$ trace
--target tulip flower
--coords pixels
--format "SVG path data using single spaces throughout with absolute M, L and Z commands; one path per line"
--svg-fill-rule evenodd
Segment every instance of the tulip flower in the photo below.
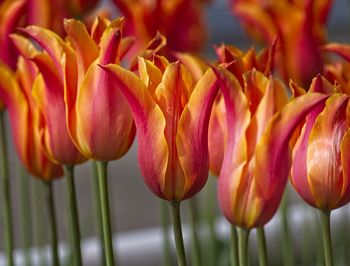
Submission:
M 139 62 L 139 74 L 141 78 L 117 65 L 102 66 L 105 71 L 112 77 L 129 103 L 134 115 L 138 137 L 138 156 L 139 164 L 145 182 L 148 187 L 155 195 L 172 203 L 175 227 L 179 229 L 179 202 L 191 197 L 201 190 L 207 180 L 209 163 L 207 142 L 208 138 L 207 133 L 211 107 L 214 101 L 217 90 L 215 74 L 210 70 L 194 85 L 190 72 L 179 62 L 169 63 L 163 58 L 157 56 L 155 62 L 166 63 L 163 71 L 163 66 L 140 57 Z M 179 234 L 175 234 L 177 246 L 179 263 L 185 264 L 184 253 Z
M 293 150 L 293 161 L 291 173 L 291 179 L 293 186 L 302 198 L 310 205 L 320 210 L 320 214 L 324 244 L 326 265 L 332 265 L 332 256 L 330 236 L 330 227 L 329 223 L 331 211 L 344 205 L 350 201 L 349 170 L 348 166 L 350 161 L 348 149 L 350 145 L 348 117 L 349 95 L 335 92 L 342 90 L 336 85 L 332 85 L 325 79 L 319 76 L 313 80 L 310 88 L 310 92 L 319 92 L 330 95 L 326 102 L 321 104 L 311 112 L 307 116 L 301 132 Z
M 215 70 L 224 96 L 226 107 L 228 131 L 227 144 L 219 179 L 218 193 L 221 209 L 229 222 L 244 229 L 240 231 L 240 265 L 246 265 L 246 246 L 249 229 L 257 227 L 262 227 L 270 220 L 277 210 L 287 181 L 290 167 L 290 161 L 289 140 L 301 119 L 318 104 L 325 100 L 326 96 L 319 94 L 311 94 L 306 97 L 297 98 L 287 105 L 288 95 L 287 91 L 279 81 L 271 77 L 269 78 L 260 72 L 253 70 L 244 75 L 245 85 L 243 89 L 237 79 L 227 70 L 219 66 Z
M 274 0 L 270 1 L 264 0 L 231 0 L 233 13 L 237 15 L 242 23 L 255 38 L 261 40 L 267 44 L 271 44 L 277 35 L 278 41 L 277 50 L 279 51 L 277 55 L 278 66 L 280 73 L 287 83 L 292 78 L 296 83 L 308 86 L 315 75 L 322 72 L 322 67 L 324 60 L 318 47 L 326 42 L 325 25 L 327 21 L 329 12 L 332 5 L 332 0 L 321 1 L 313 0 L 308 1 L 292 0 Z M 305 61 L 305 57 L 310 59 Z
M 43 180 L 47 190 L 47 202 L 50 210 L 49 217 L 49 224 L 51 229 L 52 239 L 52 253 L 53 265 L 58 265 L 57 232 L 54 211 L 53 194 L 51 180 L 59 177 L 63 174 L 62 169 L 59 165 L 55 164 L 49 160 L 41 148 L 40 133 L 41 124 L 45 123 L 38 106 L 36 104 L 31 95 L 31 90 L 42 84 L 42 76 L 38 75 L 37 71 L 33 64 L 29 61 L 24 59 L 23 57 L 19 57 L 17 67 L 16 74 L 6 65 L 0 64 L 0 98 L 4 103 L 9 113 L 10 122 L 13 138 L 18 155 L 27 170 L 33 175 Z M 13 265 L 10 259 L 8 265 Z
M 149 1 L 137 0 L 130 1 L 126 0 L 114 0 L 114 2 L 126 19 L 126 23 L 125 34 L 136 36 L 138 41 L 135 47 L 143 47 L 155 36 L 158 31 L 166 37 L 168 41 L 168 51 L 197 51 L 201 49 L 204 43 L 206 34 L 203 17 L 203 12 L 206 2 L 202 0 L 179 0 L 181 1 L 153 0 Z
M 84 157 L 98 160 L 105 167 L 107 161 L 118 159 L 128 151 L 134 139 L 135 129 L 131 112 L 127 103 L 116 85 L 104 72 L 98 65 L 119 62 L 132 43 L 130 38 L 121 38 L 122 19 L 117 19 L 111 22 L 107 20 L 96 19 L 89 34 L 83 23 L 76 20 L 64 20 L 64 26 L 68 38 L 69 44 L 51 31 L 35 26 L 31 26 L 21 30 L 24 34 L 33 39 L 40 45 L 45 52 L 32 56 L 32 60 L 40 70 L 46 85 L 42 91 L 35 91 L 36 98 L 40 103 L 45 118 L 48 122 L 48 127 L 43 131 L 42 142 L 48 154 L 56 161 L 67 165 L 71 165 L 82 161 L 79 151 Z M 106 247 L 109 249 L 108 264 L 113 264 L 111 241 Z M 101 196 L 105 205 L 108 200 L 105 183 Z M 109 214 L 103 214 L 104 222 L 109 223 Z M 109 207 L 104 205 L 103 209 Z M 66 142 L 66 146 L 61 144 Z

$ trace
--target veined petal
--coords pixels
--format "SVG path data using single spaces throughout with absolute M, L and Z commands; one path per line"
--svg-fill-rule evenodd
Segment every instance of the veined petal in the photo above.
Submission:
M 234 191 L 238 191 L 238 188 L 244 186 L 249 180 L 243 176 L 244 167 L 247 162 L 247 140 L 245 136 L 245 133 L 250 121 L 250 113 L 247 100 L 243 93 L 243 90 L 237 80 L 232 74 L 222 67 L 214 68 L 213 70 L 218 78 L 221 90 L 224 96 L 226 109 L 226 114 L 228 133 L 226 149 L 220 174 L 218 192 L 220 205 L 223 212 L 226 217 L 231 220 L 235 216 L 234 213 L 236 212 L 235 205 L 243 195 L 239 193 L 231 193 Z
M 134 135 L 134 128 L 132 115 L 123 94 L 120 92 L 118 83 L 102 69 L 97 64 L 92 64 L 89 68 L 82 82 L 78 92 L 75 108 L 75 118 L 69 117 L 69 119 L 74 119 L 68 121 L 71 135 L 81 152 L 85 157 L 105 161 L 114 160 L 119 158 L 124 155 L 131 145 Z
M 289 142 L 294 130 L 310 111 L 312 111 L 320 102 L 324 101 L 329 96 L 316 93 L 311 93 L 294 99 L 289 103 L 279 112 L 274 116 L 258 144 L 256 148 L 255 157 L 255 178 L 259 192 L 265 199 L 269 199 L 273 193 L 279 193 L 281 197 L 288 177 L 288 173 L 290 169 L 289 146 Z
M 309 137 L 314 124 L 317 117 L 324 108 L 324 103 L 322 102 L 307 115 L 304 127 L 303 127 L 295 145 L 293 149 L 293 161 L 291 171 L 291 181 L 294 187 L 305 201 L 311 205 L 316 207 L 315 203 L 308 180 L 307 165 L 307 156 L 309 140 Z
M 122 92 L 130 105 L 133 113 L 137 129 L 138 139 L 139 143 L 138 156 L 139 163 L 145 182 L 152 192 L 162 198 L 166 199 L 166 197 L 163 193 L 165 184 L 165 178 L 169 153 L 167 144 L 164 133 L 165 127 L 165 118 L 160 109 L 152 98 L 143 82 L 138 77 L 132 73 L 115 64 L 104 66 L 101 66 L 106 72 L 113 77 L 118 87 Z
M 206 182 L 208 175 L 209 162 L 208 149 L 208 127 L 211 110 L 219 88 L 216 76 L 211 68 L 198 82 L 193 91 L 187 104 L 184 109 L 179 122 L 176 138 L 176 145 L 178 154 L 178 158 L 185 175 L 184 185 L 182 190 L 183 192 L 181 199 L 185 199 L 190 197 L 199 192 Z
M 327 101 L 324 109 L 317 118 L 310 134 L 307 153 L 307 163 L 308 181 L 317 207 L 326 210 L 331 210 L 335 208 L 340 200 L 343 188 L 343 176 L 341 160 L 341 142 L 344 135 L 348 129 L 345 112 L 349 97 L 345 95 L 337 94 L 333 94 Z

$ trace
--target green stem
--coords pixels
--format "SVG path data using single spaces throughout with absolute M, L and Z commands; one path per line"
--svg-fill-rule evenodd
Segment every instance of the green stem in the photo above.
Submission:
M 217 217 L 216 200 L 217 196 L 216 189 L 215 185 L 217 180 L 213 177 L 209 178 L 205 188 L 206 190 L 206 205 L 205 212 L 207 224 L 209 231 L 209 238 L 207 242 L 208 247 L 205 253 L 206 257 L 207 265 L 215 265 L 219 248 L 218 245 L 219 243 L 217 238 L 215 226 L 215 222 Z
M 176 247 L 177 256 L 178 264 L 180 266 L 186 266 L 186 259 L 184 247 L 184 246 L 181 223 L 180 208 L 180 202 L 175 201 L 171 201 L 173 202 L 170 202 L 172 208 L 173 226 L 174 235 Z
M 92 178 L 93 192 L 95 199 L 94 204 L 96 215 L 95 215 L 97 227 L 97 232 L 99 237 L 101 256 L 101 265 L 106 265 L 105 260 L 106 262 L 104 254 L 105 252 L 103 237 L 103 228 L 101 205 L 99 185 L 99 177 L 97 163 L 96 161 L 92 161 L 92 170 L 93 174 Z
M 238 236 L 239 254 L 239 265 L 242 266 L 247 266 L 248 264 L 248 246 L 249 230 L 243 228 L 239 228 L 238 232 Z
M 283 261 L 285 266 L 293 266 L 294 264 L 293 254 L 292 249 L 292 242 L 289 229 L 288 218 L 288 187 L 286 187 L 284 195 L 281 204 L 281 214 L 282 230 L 282 234 L 283 242 L 282 240 L 283 257 Z
M 238 266 L 238 240 L 236 227 L 233 225 L 231 225 L 230 236 L 230 265 L 233 266 Z
M 45 207 L 46 207 L 43 200 L 44 196 L 44 188 L 42 185 L 42 180 L 37 179 L 35 178 L 31 178 L 32 186 L 32 209 L 33 213 L 32 218 L 33 218 L 32 222 L 34 231 L 34 242 L 37 247 L 43 247 L 43 245 L 47 243 L 47 236 L 46 231 L 47 227 L 47 223 L 44 223 L 46 217 L 44 211 Z M 40 252 L 38 252 L 38 257 L 39 255 L 37 266 L 45 266 L 48 264 L 46 254 L 44 254 L 43 249 L 40 249 Z
M 31 232 L 31 225 L 30 202 L 30 180 L 23 167 L 19 166 L 20 171 L 19 176 L 19 189 L 20 193 L 19 197 L 20 207 L 20 224 L 22 239 L 22 246 L 24 251 L 25 257 L 25 266 L 31 266 L 31 257 L 30 250 L 32 237 Z
M 102 216 L 103 236 L 105 252 L 106 266 L 115 266 L 114 259 L 112 235 L 110 216 L 109 202 L 107 178 L 107 168 L 108 162 L 104 162 L 98 161 L 97 165 L 99 177 L 99 183 L 100 199 Z
M 333 262 L 332 245 L 331 237 L 330 224 L 330 211 L 325 211 L 319 210 L 319 214 L 321 223 L 321 229 L 322 233 L 323 245 L 325 261 L 326 266 L 333 266 Z
M 68 198 L 68 202 L 70 230 L 72 240 L 74 264 L 76 266 L 82 266 L 82 261 L 80 241 L 80 234 L 79 219 L 77 203 L 75 187 L 74 174 L 74 166 L 64 165 L 65 176 L 66 186 Z
M 259 266 L 266 266 L 268 265 L 266 243 L 264 228 L 265 227 L 260 227 L 258 228 L 257 229 L 257 234 L 258 246 L 259 262 Z
M 194 197 L 190 199 L 189 200 L 190 220 L 191 230 L 192 248 L 191 252 L 192 258 L 192 264 L 190 265 L 196 266 L 200 266 L 202 265 L 201 261 L 200 246 L 199 239 L 197 231 L 199 218 L 197 202 L 195 197 Z
M 54 192 L 52 186 L 52 181 L 44 181 L 46 197 L 46 199 L 48 214 L 49 223 L 51 238 L 51 247 L 52 265 L 54 266 L 58 266 L 60 265 L 59 261 L 58 246 L 57 227 L 56 223 L 56 219 L 54 201 Z
M 4 223 L 5 246 L 7 261 L 7 266 L 14 266 L 13 251 L 13 239 L 12 218 L 11 195 L 10 190 L 10 186 L 8 166 L 8 156 L 7 143 L 5 123 L 5 112 L 1 110 L 0 115 L 0 139 L 1 161 L 1 184 L 0 184 L 2 191 L 1 191 L 3 203 L 3 211 L 2 209 Z
M 160 202 L 160 208 L 161 224 L 163 240 L 163 265 L 166 266 L 171 266 L 172 264 L 171 248 L 170 243 L 169 232 L 169 228 L 170 224 L 168 212 L 168 205 L 162 199 Z

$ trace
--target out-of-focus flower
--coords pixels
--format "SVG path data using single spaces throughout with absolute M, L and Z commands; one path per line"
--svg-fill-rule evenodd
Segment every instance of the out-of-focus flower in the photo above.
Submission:
M 225 216 L 232 224 L 249 229 L 262 226 L 270 220 L 278 208 L 288 177 L 291 163 L 290 156 L 289 141 L 295 129 L 307 113 L 327 96 L 320 94 L 312 94 L 298 98 L 287 104 L 288 94 L 282 83 L 272 77 L 268 78 L 263 73 L 253 70 L 244 75 L 245 85 L 243 89 L 237 79 L 227 70 L 218 66 L 215 71 L 220 82 L 220 86 L 224 96 L 226 107 L 228 131 L 227 144 L 219 179 L 219 201 Z
M 340 61 L 331 60 L 326 64 L 325 64 L 323 73 L 324 77 L 328 80 L 333 84 L 338 83 L 340 86 L 339 87 L 343 93 L 350 95 L 350 45 L 346 44 L 334 43 L 329 43 L 320 48 L 324 51 L 336 54 L 345 59 Z
M 201 49 L 205 41 L 206 36 L 203 15 L 203 11 L 207 1 L 199 0 L 153 0 L 149 1 L 141 0 L 114 0 L 114 2 L 126 19 L 126 25 L 125 34 L 136 36 L 138 41 L 137 47 L 143 47 L 159 32 L 167 38 L 168 42 L 168 49 L 178 51 L 197 51 Z
M 48 180 L 62 176 L 63 174 L 62 168 L 48 159 L 42 149 L 40 137 L 40 129 L 45 122 L 38 107 L 33 99 L 31 95 L 31 90 L 36 88 L 42 81 L 42 77 L 38 75 L 34 65 L 30 62 L 19 56 L 16 73 L 4 64 L 0 64 L 0 98 L 4 103 L 9 113 L 13 139 L 20 159 L 30 173 L 35 176 L 43 179 Z
M 121 18 L 110 22 L 106 20 L 96 19 L 90 35 L 83 23 L 71 18 L 63 23 L 68 36 L 68 44 L 54 33 L 48 30 L 33 25 L 21 31 L 32 38 L 46 51 L 32 58 L 42 73 L 46 85 L 45 91 L 37 92 L 37 100 L 44 99 L 41 105 L 48 124 L 53 126 L 44 130 L 44 142 L 48 148 L 48 152 L 55 159 L 54 148 L 59 147 L 51 143 L 57 141 L 62 142 L 60 135 L 67 128 L 63 118 L 65 113 L 70 138 L 78 149 L 85 157 L 103 161 L 108 161 L 118 159 L 128 151 L 134 139 L 135 129 L 131 112 L 127 103 L 119 89 L 118 84 L 101 69 L 98 64 L 118 63 L 127 50 L 131 43 L 129 38 L 125 39 L 121 38 Z M 62 131 L 57 129 L 57 119 L 62 122 Z M 44 105 L 50 102 L 50 106 Z
M 336 92 L 340 90 L 336 85 L 332 85 L 325 79 L 319 76 L 313 80 L 309 92 L 320 92 L 330 96 L 327 101 L 320 104 L 308 114 L 299 137 L 293 149 L 293 161 L 291 173 L 291 180 L 294 187 L 299 194 L 307 203 L 316 208 L 327 211 L 333 210 L 342 206 L 350 201 L 350 152 L 350 135 L 348 119 L 349 111 L 348 107 L 349 99 L 348 95 Z
M 82 17 L 93 8 L 95 7 L 99 0 L 76 0 L 72 1 L 66 0 L 5 0 L 0 2 L 0 60 L 7 64 L 13 68 L 15 67 L 17 60 L 17 52 L 13 46 L 8 34 L 13 33 L 16 27 L 23 27 L 27 25 L 37 25 L 46 28 L 48 28 L 59 34 L 63 34 L 64 31 L 62 25 L 63 18 L 77 16 Z
M 297 83 L 302 85 L 309 86 L 313 77 L 319 73 L 322 73 L 323 59 L 318 47 L 326 42 L 325 26 L 333 0 L 308 0 L 310 1 L 298 0 L 231 0 L 233 11 L 240 19 L 250 33 L 256 38 L 263 41 L 269 45 L 277 35 L 278 40 L 277 51 L 277 58 L 278 64 L 276 65 L 285 81 L 293 80 Z
M 211 108 L 217 92 L 216 77 L 211 70 L 207 71 L 199 81 L 195 83 L 189 71 L 180 62 L 168 63 L 164 57 L 155 56 L 153 62 L 140 57 L 138 69 L 140 78 L 128 71 L 117 65 L 102 66 L 116 82 L 128 101 L 133 112 L 138 134 L 138 160 L 145 182 L 152 192 L 161 198 L 171 201 L 179 201 L 189 198 L 201 190 L 207 180 L 209 163 L 208 152 L 208 126 Z

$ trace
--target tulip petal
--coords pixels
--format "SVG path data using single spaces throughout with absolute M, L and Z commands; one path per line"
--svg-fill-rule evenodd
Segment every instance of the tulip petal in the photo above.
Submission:
M 141 57 L 139 57 L 138 70 L 140 78 L 144 83 L 147 86 L 148 90 L 154 99 L 156 98 L 155 93 L 156 89 L 161 82 L 162 80 L 163 73 L 151 62 Z
M 158 178 L 165 178 L 169 153 L 166 140 L 164 135 L 165 125 L 165 118 L 160 109 L 152 98 L 143 82 L 138 77 L 132 73 L 115 64 L 111 64 L 106 66 L 101 66 L 108 74 L 113 76 L 114 80 L 117 84 L 117 86 L 123 93 L 129 103 L 134 115 L 135 125 L 136 123 L 139 144 L 138 153 L 138 158 L 141 171 L 144 177 L 144 181 L 153 193 L 162 198 L 166 198 L 163 193 L 165 184 L 164 185 L 165 180 L 158 180 Z
M 324 109 L 317 118 L 310 134 L 307 153 L 307 163 L 308 181 L 316 204 L 319 209 L 330 210 L 334 209 L 340 200 L 343 188 L 343 180 L 344 178 L 341 167 L 341 140 L 347 130 L 346 114 L 345 112 L 349 98 L 346 95 L 334 94 L 327 101 Z
M 259 192 L 265 199 L 269 199 L 275 193 L 282 196 L 286 182 L 288 178 L 288 173 L 290 169 L 289 146 L 289 141 L 295 129 L 308 113 L 313 110 L 316 106 L 324 101 L 329 96 L 316 93 L 312 93 L 296 98 L 289 103 L 279 112 L 274 116 L 267 128 L 261 139 L 257 145 L 255 155 L 255 178 Z
M 224 157 L 219 179 L 219 197 L 221 209 L 222 209 L 225 216 L 229 219 L 234 216 L 233 214 L 238 209 L 233 206 L 236 202 L 238 202 L 241 195 L 240 193 L 232 193 L 232 191 L 241 191 L 237 188 L 246 186 L 247 178 L 241 178 L 247 159 L 247 140 L 245 137 L 245 133 L 250 121 L 250 113 L 247 100 L 239 83 L 235 77 L 225 69 L 221 67 L 213 68 L 219 81 L 220 87 L 223 93 L 225 101 L 227 119 L 228 133 L 226 151 Z
M 344 136 L 341 143 L 341 160 L 343 172 L 343 183 L 341 197 L 340 201 L 338 203 L 337 207 L 340 207 L 348 203 L 350 199 L 350 181 L 349 183 L 350 177 L 350 130 L 348 130 Z
M 177 131 L 176 140 L 176 144 L 179 161 L 184 172 L 186 179 L 184 185 L 184 195 L 182 195 L 181 199 L 189 198 L 198 192 L 203 187 L 207 180 L 209 163 L 208 152 L 208 127 L 211 110 L 219 88 L 217 83 L 217 79 L 212 69 L 210 69 L 205 74 L 197 83 L 183 112 L 180 119 Z
M 88 68 L 94 60 L 98 57 L 99 53 L 98 47 L 93 40 L 89 35 L 85 26 L 82 22 L 74 19 L 64 19 L 64 27 L 69 39 L 73 44 L 77 53 L 78 71 L 79 79 L 80 81 Z
M 315 108 L 307 115 L 306 119 L 305 124 L 295 145 L 293 151 L 293 161 L 291 171 L 291 181 L 294 187 L 305 201 L 311 205 L 315 207 L 314 200 L 308 180 L 307 169 L 307 153 L 309 141 L 309 137 L 314 124 L 317 117 L 324 108 L 324 104 L 320 104 Z
M 1 101 L 3 101 L 9 112 L 12 131 L 17 151 L 20 157 L 23 162 L 28 162 L 29 160 L 27 151 L 28 135 L 29 137 L 28 126 L 28 117 L 29 111 L 28 104 L 26 100 L 25 95 L 21 90 L 15 78 L 15 76 L 11 69 L 7 66 L 3 64 L 0 64 L 0 97 Z

